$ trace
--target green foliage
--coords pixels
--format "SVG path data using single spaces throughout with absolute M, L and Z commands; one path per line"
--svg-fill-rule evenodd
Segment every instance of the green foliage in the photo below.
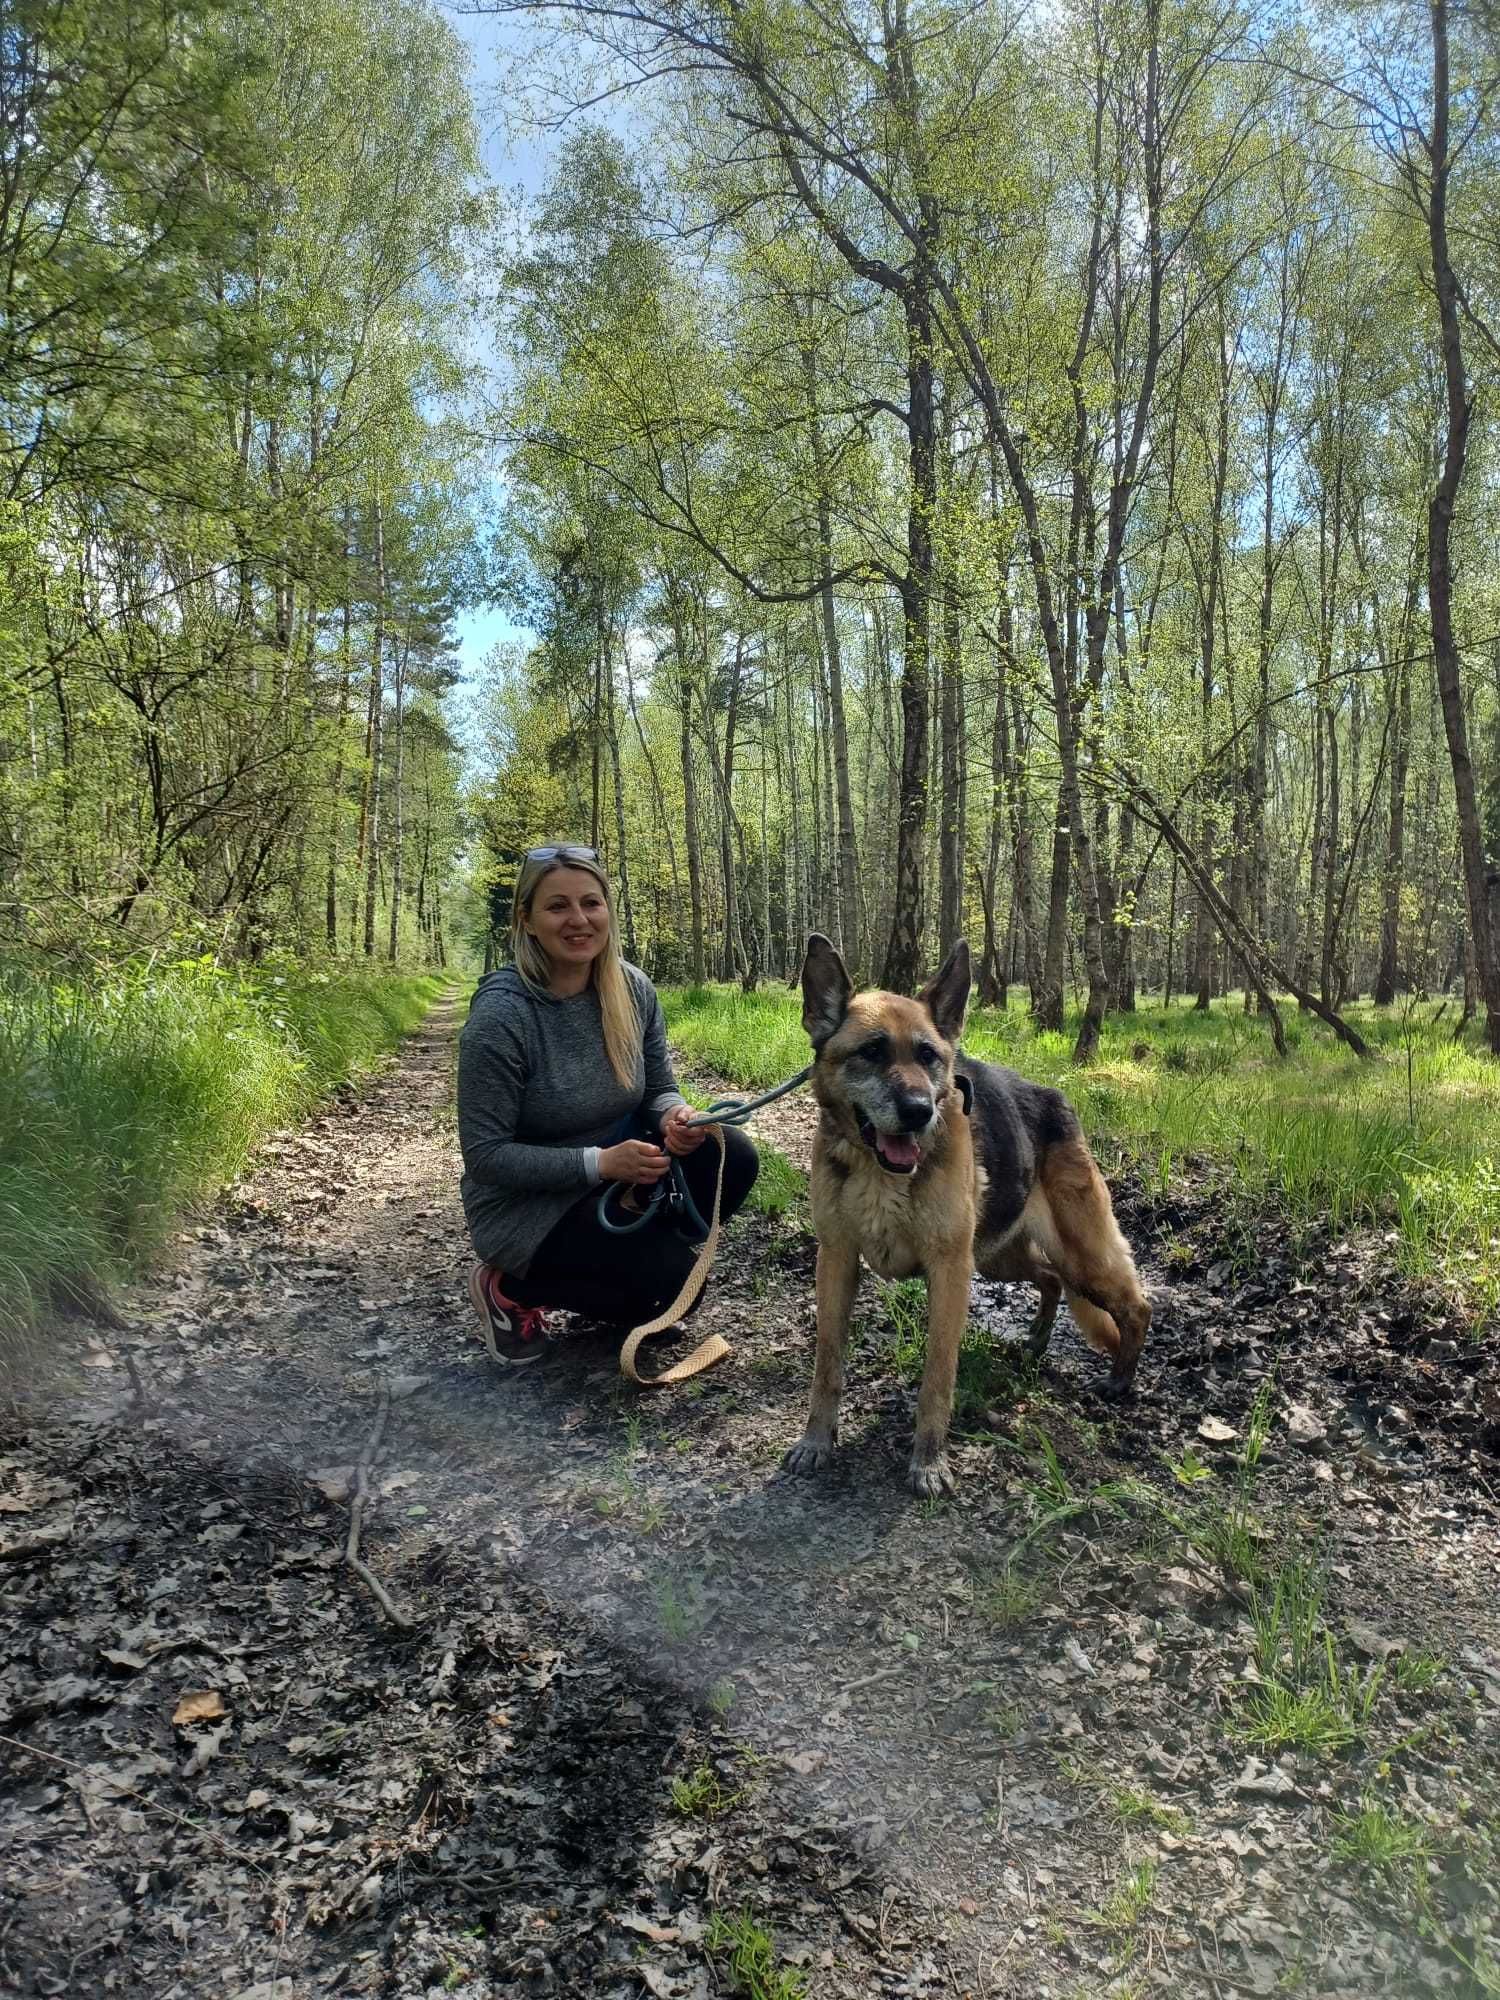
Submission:
M 13 964 L 0 985 L 0 1334 L 34 1326 L 53 1300 L 90 1295 L 158 1249 L 187 1206 L 233 1179 L 261 1135 L 306 1111 L 337 1084 L 371 1066 L 419 1021 L 440 987 L 433 978 L 278 972 L 238 976 L 206 960 L 104 973 L 86 982 L 43 984 L 32 969 Z
M 774 1938 L 745 1911 L 731 1918 L 715 1910 L 711 1917 L 706 1940 L 708 1952 L 723 1961 L 734 1992 L 744 2000 L 808 2000 L 809 1990 L 805 1977 L 794 1969 L 777 1966 Z
M 0 278 L 8 303 L 0 353 L 0 947 L 115 957 L 134 949 L 256 959 L 278 944 L 445 961 L 442 912 L 461 849 L 458 748 L 443 709 L 454 680 L 449 629 L 473 541 L 459 437 L 448 423 L 465 244 L 485 218 L 459 42 L 422 0 L 276 0 L 252 10 L 193 0 L 143 10 L 123 0 L 26 0 L 8 14 L 0 57 L 8 119 L 27 139 L 8 162 L 0 225 Z
M 1335 1815 L 1334 1854 L 1372 1881 L 1400 1884 L 1432 1857 L 1434 1849 L 1427 1827 L 1386 1806 L 1379 1800 L 1367 1795 L 1356 1813 Z
M 806 1177 L 786 1156 L 768 1142 L 757 1139 L 755 1143 L 759 1159 L 759 1172 L 749 1197 L 749 1205 L 761 1213 L 774 1216 L 784 1214 L 806 1196 Z
M 670 1789 L 673 1808 L 681 1816 L 690 1818 L 713 1819 L 732 1809 L 744 1796 L 744 1791 L 726 1792 L 711 1766 L 702 1764 L 685 1777 L 676 1777 L 671 1780 Z
M 1245 1739 L 1271 1752 L 1293 1747 L 1326 1756 L 1362 1740 L 1386 1675 L 1383 1665 L 1363 1668 L 1342 1658 L 1336 1637 L 1324 1622 L 1321 1580 L 1311 1564 L 1295 1560 L 1284 1565 L 1268 1583 L 1252 1594 L 1251 1617 L 1255 1632 L 1254 1656 L 1259 1681 L 1246 1692 L 1237 1726 Z

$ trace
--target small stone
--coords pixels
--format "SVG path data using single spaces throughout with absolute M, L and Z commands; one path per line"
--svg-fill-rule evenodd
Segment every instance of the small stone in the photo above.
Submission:
M 1348 1637 L 1352 1645 L 1363 1657 L 1375 1661 L 1384 1662 L 1394 1655 L 1403 1654 L 1407 1649 L 1407 1643 L 1404 1639 L 1387 1637 L 1369 1625 L 1353 1621 L 1348 1628 Z
M 1296 1790 L 1294 1782 L 1279 1766 L 1262 1764 L 1260 1760 L 1250 1756 L 1236 1782 L 1235 1790 L 1242 1793 L 1279 1797 L 1291 1796 Z
M 1322 1445 L 1327 1440 L 1327 1425 L 1306 1404 L 1293 1403 L 1287 1412 L 1287 1430 L 1290 1440 L 1301 1449 L 1310 1450 Z

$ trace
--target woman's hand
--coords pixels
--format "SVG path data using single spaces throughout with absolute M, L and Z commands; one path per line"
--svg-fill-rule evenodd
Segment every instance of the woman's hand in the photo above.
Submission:
M 679 1157 L 689 1154 L 703 1143 L 712 1127 L 706 1125 L 692 1126 L 686 1122 L 698 1115 L 688 1105 L 678 1105 L 672 1110 L 664 1121 L 662 1131 L 663 1143 L 670 1154 Z
M 601 1150 L 598 1165 L 601 1179 L 636 1185 L 653 1185 L 669 1171 L 670 1161 L 661 1148 L 647 1141 L 627 1140 Z

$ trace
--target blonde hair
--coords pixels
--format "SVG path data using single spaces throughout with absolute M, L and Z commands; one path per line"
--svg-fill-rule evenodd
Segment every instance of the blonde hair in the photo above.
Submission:
M 516 880 L 511 921 L 511 945 L 515 968 L 527 986 L 540 993 L 550 991 L 551 964 L 544 950 L 525 925 L 538 889 L 549 874 L 560 869 L 575 869 L 592 875 L 599 884 L 607 906 L 609 925 L 605 949 L 590 965 L 590 978 L 599 996 L 606 1056 L 620 1085 L 632 1087 L 643 1040 L 643 1025 L 619 947 L 612 888 L 606 871 L 598 859 L 586 859 L 581 848 L 565 847 L 545 858 L 524 858 Z

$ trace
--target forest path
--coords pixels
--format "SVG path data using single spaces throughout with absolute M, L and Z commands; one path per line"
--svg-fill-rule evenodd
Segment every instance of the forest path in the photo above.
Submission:
M 798 1215 L 737 1220 L 693 1339 L 717 1325 L 737 1351 L 719 1371 L 658 1398 L 624 1388 L 613 1341 L 576 1331 L 539 1368 L 497 1380 L 471 1326 L 451 1100 L 456 1005 L 446 1004 L 367 1087 L 263 1146 L 251 1171 L 128 1304 L 131 1333 L 100 1335 L 57 1380 L 21 1392 L 0 1433 L 0 1875 L 0 1989 L 77 1996 L 549 1995 L 698 2000 L 737 1989 L 713 1916 L 749 1913 L 815 1997 L 1313 1994 L 1321 1997 L 1480 1991 L 1457 1958 L 1493 1914 L 1500 1817 L 1500 1543 L 1486 1358 L 1409 1351 L 1335 1259 L 1326 1286 L 1297 1283 L 1266 1252 L 1248 1283 L 1219 1267 L 1150 1273 L 1159 1315 L 1136 1404 L 1116 1414 L 1097 1397 L 1098 1365 L 1062 1327 L 1046 1371 L 973 1417 L 954 1452 L 958 1499 L 922 1507 L 901 1486 L 913 1398 L 873 1289 L 862 1294 L 840 1459 L 817 1483 L 771 1476 L 801 1426 L 810 1360 L 812 1244 Z M 1198 1548 L 1244 1484 L 1247 1536 L 1271 1567 L 1316 1552 L 1341 1677 L 1390 1656 L 1367 1713 L 1337 1756 L 1259 1750 L 1244 1738 L 1250 1594 Z M 1394 1873 L 1371 1879 L 1334 1855 L 1337 1821 L 1368 1796 L 1432 1835 L 1428 1936 Z M 397 1630 L 342 1562 L 349 1480 L 385 1399 L 390 1397 L 361 1552 L 415 1629 Z M 1030 1300 L 976 1285 L 976 1322 L 998 1336 L 1019 1331 Z M 1270 1380 L 1274 1424 L 1257 1470 L 1235 1471 L 1257 1389 Z M 796 1157 L 809 1139 L 807 1103 L 794 1099 L 756 1124 Z M 1396 1665 L 1403 1649 L 1442 1656 L 1433 1684 Z M 186 1693 L 210 1714 L 174 1726 Z

